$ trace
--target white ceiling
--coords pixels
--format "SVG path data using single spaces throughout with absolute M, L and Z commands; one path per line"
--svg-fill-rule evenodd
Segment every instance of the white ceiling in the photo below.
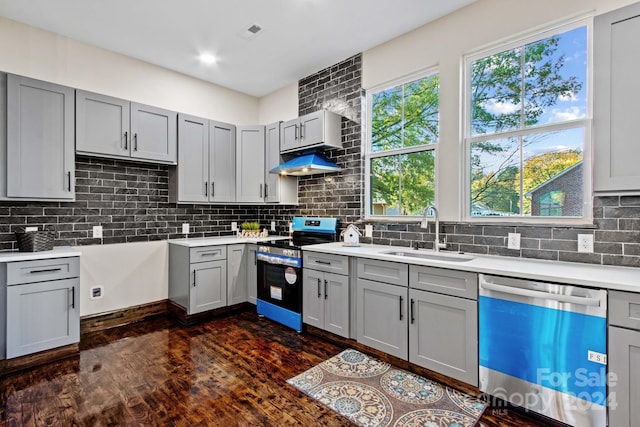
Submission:
M 364 51 L 471 3 L 476 0 L 172 0 L 0 0 L 0 16 L 21 22 L 189 75 L 254 96 L 262 96 L 358 53 Z M 213 54 L 219 59 L 215 65 L 202 65 L 197 58 L 203 51 Z M 253 23 L 264 29 L 249 41 L 242 36 Z

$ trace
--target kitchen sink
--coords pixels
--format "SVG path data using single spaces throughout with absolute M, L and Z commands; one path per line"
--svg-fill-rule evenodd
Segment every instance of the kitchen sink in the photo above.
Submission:
M 382 254 L 422 259 L 441 261 L 454 262 L 466 262 L 470 261 L 474 259 L 474 257 L 466 255 L 453 253 L 431 252 L 427 252 L 416 250 L 408 250 L 404 251 L 398 250 L 393 250 L 389 251 L 381 252 Z

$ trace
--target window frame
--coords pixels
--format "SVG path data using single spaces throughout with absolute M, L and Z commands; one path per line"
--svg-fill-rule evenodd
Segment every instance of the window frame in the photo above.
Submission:
M 593 205 L 592 182 L 593 172 L 592 153 L 593 149 L 592 132 L 593 110 L 593 16 L 578 18 L 542 28 L 484 47 L 464 55 L 462 59 L 462 84 L 461 145 L 463 164 L 461 170 L 462 189 L 460 205 L 461 209 L 460 216 L 463 221 L 473 223 L 506 223 L 532 225 L 538 224 L 557 225 L 593 225 Z M 471 136 L 471 64 L 475 61 L 573 30 L 580 27 L 586 27 L 586 42 L 587 56 L 585 90 L 587 99 L 585 117 L 581 119 L 535 125 L 530 127 Z M 583 198 L 583 215 L 579 217 L 508 216 L 480 217 L 471 215 L 471 146 L 474 142 L 523 136 L 569 129 L 584 129 L 583 161 L 584 166 L 582 182 Z
M 372 109 L 373 105 L 372 98 L 375 93 L 387 90 L 428 77 L 439 75 L 439 67 L 433 66 L 375 86 L 365 90 L 365 107 L 362 114 L 365 122 L 362 149 L 363 171 L 364 177 L 363 218 L 366 220 L 402 222 L 413 222 L 420 221 L 421 216 L 397 215 L 373 215 L 371 203 L 371 160 L 375 158 L 387 157 L 411 153 L 432 151 L 435 157 L 434 166 L 434 205 L 438 200 L 438 183 L 440 130 L 440 89 L 438 93 L 438 142 L 422 145 L 405 147 L 384 151 L 373 152 L 371 144 L 372 130 Z

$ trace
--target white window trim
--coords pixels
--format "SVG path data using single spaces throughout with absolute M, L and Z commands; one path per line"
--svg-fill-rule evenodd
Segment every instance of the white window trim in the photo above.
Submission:
M 592 190 L 593 168 L 593 152 L 592 130 L 593 100 L 593 16 L 576 18 L 564 23 L 551 26 L 521 35 L 508 41 L 502 41 L 491 46 L 477 50 L 464 56 L 462 62 L 463 74 L 462 113 L 461 140 L 460 145 L 463 155 L 464 163 L 461 169 L 463 188 L 460 204 L 461 208 L 461 217 L 463 221 L 473 223 L 503 223 L 533 225 L 537 224 L 556 225 L 593 225 L 593 195 Z M 486 134 L 475 136 L 470 136 L 470 101 L 471 87 L 470 68 L 473 61 L 550 37 L 583 26 L 587 28 L 587 69 L 586 74 L 587 116 L 582 119 L 566 122 L 540 125 L 524 129 Z M 586 166 L 583 173 L 583 217 L 529 217 L 525 216 L 483 217 L 477 217 L 471 216 L 470 196 L 471 192 L 470 173 L 470 143 L 480 140 L 495 139 L 561 129 L 577 128 L 584 127 L 583 164 Z
M 362 217 L 366 220 L 401 222 L 415 222 L 420 220 L 419 216 L 398 215 L 396 216 L 386 215 L 384 216 L 371 214 L 371 203 L 370 172 L 371 172 L 370 159 L 417 152 L 433 151 L 435 156 L 434 202 L 437 206 L 438 196 L 438 180 L 439 160 L 438 151 L 439 143 L 434 143 L 379 152 L 373 152 L 371 149 L 371 138 L 372 94 L 386 90 L 427 77 L 439 74 L 439 67 L 433 66 L 398 78 L 373 87 L 366 90 L 365 103 L 366 105 L 362 112 L 363 122 L 363 129 L 362 160 L 364 164 L 364 203 L 362 207 Z

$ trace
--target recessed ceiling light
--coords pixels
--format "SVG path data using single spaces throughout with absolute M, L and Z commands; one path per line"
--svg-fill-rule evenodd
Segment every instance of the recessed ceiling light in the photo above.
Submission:
M 216 58 L 214 55 L 207 53 L 202 53 L 201 55 L 200 53 L 199 59 L 203 64 L 210 65 L 215 63 L 216 62 Z

